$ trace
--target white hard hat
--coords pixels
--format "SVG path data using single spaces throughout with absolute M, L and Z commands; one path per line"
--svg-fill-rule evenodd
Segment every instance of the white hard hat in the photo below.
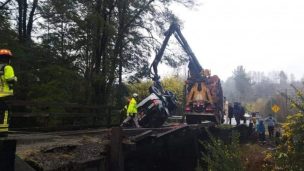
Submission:
M 132 97 L 133 96 L 134 97 L 138 97 L 138 94 L 137 93 L 133 93 Z

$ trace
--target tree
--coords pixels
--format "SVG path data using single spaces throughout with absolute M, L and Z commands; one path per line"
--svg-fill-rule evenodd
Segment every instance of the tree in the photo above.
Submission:
M 131 81 L 138 81 L 147 76 L 149 72 L 149 59 L 153 53 L 159 48 L 158 38 L 169 25 L 171 21 L 179 21 L 169 9 L 170 3 L 179 3 L 187 5 L 185 6 L 193 5 L 194 0 L 137 0 L 133 1 L 109 0 L 46 0 L 42 1 L 34 0 L 17 0 L 0 2 L 0 18 L 2 22 L 0 35 L 1 37 L 0 44 L 4 47 L 10 47 L 13 51 L 17 58 L 14 62 L 19 79 L 19 85 L 16 90 L 22 99 L 39 99 L 35 94 L 31 87 L 36 87 L 42 99 L 52 93 L 49 93 L 50 88 L 44 93 L 39 87 L 57 86 L 52 81 L 58 82 L 63 81 L 55 76 L 58 72 L 69 75 L 82 84 L 80 89 L 81 102 L 92 103 L 104 105 L 113 104 L 113 90 L 122 84 L 124 75 L 127 75 L 126 80 L 131 77 Z M 57 90 L 62 90 L 61 94 L 71 93 L 73 98 L 64 98 L 70 101 L 74 101 L 80 98 L 73 96 L 78 93 L 76 89 L 67 90 L 54 88 Z M 182 58 L 174 59 L 168 63 L 176 66 Z M 71 80 L 63 83 L 67 87 L 72 86 L 75 82 Z M 35 28 L 39 29 L 38 36 L 34 39 L 32 38 Z M 12 9 L 18 9 L 17 13 L 11 13 Z M 52 75 L 54 80 L 46 78 Z M 9 19 L 13 19 L 14 23 L 9 22 Z M 119 92 L 123 88 L 118 88 Z M 16 31 L 13 25 L 16 25 Z M 48 75 L 47 72 L 53 72 Z
M 122 82 L 122 75 L 125 73 L 136 73 L 131 77 L 134 81 L 148 75 L 148 60 L 151 55 L 151 51 L 155 48 L 154 25 L 163 27 L 164 23 L 175 17 L 168 10 L 167 5 L 175 1 L 159 1 L 159 3 L 164 4 L 164 8 L 159 9 L 165 11 L 159 11 L 153 4 L 157 0 L 133 1 L 121 1 L 99 0 L 81 1 L 83 0 L 74 1 L 67 0 L 63 1 L 48 1 L 47 0 L 40 12 L 44 12 L 44 18 L 47 19 L 44 23 L 44 28 L 48 30 L 46 34 L 42 36 L 44 41 L 48 44 L 55 56 L 59 56 L 60 51 L 68 53 L 60 56 L 65 56 L 66 59 L 70 59 L 68 63 L 73 62 L 88 83 L 87 90 L 87 94 L 91 94 L 87 98 L 89 102 L 100 104 L 107 104 L 113 86 L 117 81 L 120 86 Z M 177 1 L 181 3 L 188 3 L 192 1 Z M 57 46 L 61 44 L 67 44 L 70 46 Z M 81 14 L 77 13 L 80 10 L 84 12 Z M 154 21 L 156 17 L 159 21 Z M 64 29 L 61 28 L 63 22 Z M 64 32 L 64 36 L 60 33 Z
M 240 96 L 238 91 L 236 90 L 235 81 L 233 77 L 229 77 L 224 83 L 225 84 L 221 84 L 223 85 L 223 89 L 224 95 L 229 102 L 235 102 L 239 100 L 239 96 Z
M 239 66 L 233 71 L 235 83 L 236 88 L 239 93 L 239 101 L 240 101 L 244 102 L 246 99 L 245 97 L 249 95 L 252 89 L 252 85 L 251 84 L 250 79 L 245 71 L 244 67 L 243 66 Z
M 288 78 L 284 71 L 280 71 L 279 75 L 280 85 L 285 86 L 287 85 L 287 82 Z
M 23 43 L 30 43 L 32 37 L 32 33 L 33 27 L 34 17 L 38 4 L 38 0 L 29 1 L 29 2 L 26 0 L 16 0 L 18 5 L 18 28 L 19 41 Z
M 2 9 L 0 9 L 0 43 L 0 47 L 3 48 L 8 48 L 12 45 L 10 44 L 15 44 L 10 42 L 14 42 L 15 34 L 14 35 L 14 30 L 10 28 L 12 27 L 10 22 L 9 21 L 9 11 L 6 7 L 5 9 L 4 3 Z

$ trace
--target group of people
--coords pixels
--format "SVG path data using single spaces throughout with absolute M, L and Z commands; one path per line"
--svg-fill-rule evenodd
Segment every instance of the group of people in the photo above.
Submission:
M 226 103 L 225 105 L 226 107 L 225 108 L 228 119 L 227 122 L 229 122 L 230 126 L 232 123 L 232 118 L 234 117 L 236 121 L 236 124 L 239 125 L 241 120 L 243 120 L 245 124 L 246 122 L 245 114 L 245 110 L 244 107 L 240 104 L 242 103 L 236 102 L 234 102 L 233 106 L 232 104 L 227 102 L 226 100 L 225 102 Z
M 267 125 L 268 135 L 269 135 L 269 139 L 272 139 L 274 137 L 279 137 L 280 135 L 280 131 L 279 129 L 275 130 L 276 120 L 271 116 L 268 117 L 264 119 L 265 120 L 261 119 L 259 120 L 257 126 L 256 124 L 256 129 L 258 133 L 260 143 L 261 142 L 265 142 L 266 139 L 265 134 L 266 130 L 265 128 L 265 124 Z M 274 131 L 277 134 L 275 135 L 274 136 Z
M 259 141 L 264 143 L 266 139 L 265 135 L 266 129 L 266 125 L 269 137 L 271 139 L 274 137 L 280 137 L 281 135 L 279 128 L 276 129 L 276 120 L 271 116 L 268 117 L 264 119 L 259 119 L 257 124 L 256 121 L 257 119 L 256 112 L 253 112 L 249 123 L 250 131 L 251 132 L 255 131 L 258 133 Z M 244 120 L 244 123 L 246 123 L 245 113 L 245 109 L 244 108 L 240 103 L 236 102 L 233 103 L 233 105 L 227 101 L 225 99 L 225 111 L 227 118 L 226 122 L 230 124 L 231 126 L 232 122 L 232 118 L 234 117 L 236 121 L 236 125 L 239 125 L 241 120 Z

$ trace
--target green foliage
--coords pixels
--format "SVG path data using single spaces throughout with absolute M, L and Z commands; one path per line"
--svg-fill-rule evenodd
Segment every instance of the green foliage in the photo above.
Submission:
M 0 42 L 0 48 L 9 48 L 12 42 L 14 42 L 14 37 L 15 35 L 12 29 L 10 28 L 11 26 L 9 22 L 9 18 L 6 10 L 0 10 Z M 4 40 L 6 41 L 3 41 Z
M 146 80 L 148 81 L 145 81 L 138 83 L 129 84 L 128 87 L 130 94 L 137 93 L 139 95 L 139 99 L 141 100 L 145 98 L 149 95 L 150 95 L 149 91 L 149 87 L 152 85 L 152 81 L 150 80 Z
M 292 98 L 285 94 L 286 98 L 287 96 L 291 102 L 293 108 L 296 108 L 299 112 L 296 114 L 288 116 L 286 122 L 282 125 L 283 131 L 282 141 L 277 150 L 275 154 L 275 157 L 278 167 L 284 170 L 299 170 L 303 169 L 304 163 L 304 112 L 303 108 L 304 104 L 303 92 L 298 89 L 294 86 L 293 87 L 296 91 L 296 97 Z
M 15 95 L 17 99 L 51 102 L 74 102 L 104 104 L 120 104 L 121 99 L 114 99 L 124 96 L 115 90 L 117 83 L 121 86 L 123 74 L 133 81 L 140 81 L 149 74 L 149 61 L 153 51 L 157 51 L 160 45 L 158 41 L 172 21 L 179 21 L 169 8 L 172 3 L 178 3 L 183 4 L 187 7 L 192 7 L 195 0 L 146 0 L 124 1 L 100 0 L 47 0 L 43 1 L 29 0 L 24 3 L 13 2 L 8 4 L 0 12 L 0 48 L 8 48 L 12 50 L 16 57 L 13 63 L 19 81 L 16 87 Z M 175 51 L 174 52 L 178 57 L 170 59 L 168 63 L 174 66 L 178 65 L 186 59 Z M 30 16 L 37 16 L 38 13 L 40 19 L 31 21 Z M 142 90 L 142 97 L 148 94 L 148 89 Z M 31 33 L 38 29 L 34 38 Z
M 299 113 L 291 116 L 289 116 L 285 124 L 284 122 L 283 129 L 283 140 L 275 154 L 275 156 L 276 162 L 279 168 L 282 168 L 282 170 L 299 170 L 303 169 L 304 163 L 304 115 L 303 113 Z
M 165 90 L 168 90 L 173 92 L 181 103 L 183 99 L 183 90 L 184 82 L 182 79 L 172 76 L 171 77 L 167 77 L 160 81 Z M 147 80 L 145 81 L 141 81 L 143 82 L 129 84 L 128 87 L 130 94 L 135 93 L 139 94 L 139 99 L 143 99 L 149 95 L 150 95 L 149 91 L 148 91 L 150 86 L 152 85 L 152 81 L 151 80 Z
M 232 135 L 232 139 L 230 144 L 225 144 L 222 140 L 214 138 L 209 133 L 210 141 L 208 142 L 201 142 L 205 149 L 206 153 L 203 153 L 203 155 L 202 160 L 207 164 L 208 170 L 213 171 L 240 171 L 244 170 L 244 167 L 241 161 L 240 155 L 239 134 L 233 131 Z
M 176 96 L 179 102 L 182 102 L 184 97 L 183 98 L 184 94 L 184 90 L 185 80 L 183 80 L 180 78 L 173 76 L 169 77 L 167 77 L 162 80 L 162 84 L 165 90 L 168 90 L 173 92 Z
M 82 102 L 86 99 L 79 99 L 85 97 L 83 87 L 84 83 L 85 84 L 79 76 L 73 71 L 57 65 L 50 65 L 40 70 L 34 75 L 33 75 L 36 79 L 32 84 L 28 93 L 28 94 L 34 101 L 59 103 L 66 102 Z

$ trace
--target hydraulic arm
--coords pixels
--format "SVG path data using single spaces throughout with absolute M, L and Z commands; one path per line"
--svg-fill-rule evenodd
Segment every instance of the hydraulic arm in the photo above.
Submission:
M 162 58 L 170 37 L 171 37 L 173 34 L 186 53 L 189 59 L 188 70 L 189 68 L 190 77 L 187 78 L 187 83 L 185 87 L 185 97 L 187 97 L 185 108 L 185 114 L 187 123 L 201 123 L 202 120 L 208 120 L 214 122 L 218 124 L 222 123 L 223 119 L 223 95 L 220 80 L 217 75 L 210 76 L 210 72 L 208 73 L 206 69 L 205 72 L 192 51 L 186 40 L 181 32 L 180 27 L 177 23 L 172 23 L 169 28 L 165 33 L 165 38 L 162 44 L 160 49 L 156 55 L 154 60 L 151 65 L 150 70 L 150 75 L 154 82 L 156 89 L 160 91 L 159 94 L 163 94 L 164 92 L 162 87 L 160 83 L 160 78 L 158 74 L 158 65 Z
M 195 80 L 199 80 L 198 81 L 203 79 L 201 73 L 201 72 L 203 69 L 199 63 L 195 55 L 192 51 L 186 40 L 180 30 L 180 26 L 176 23 L 172 23 L 170 26 L 170 28 L 165 32 L 165 36 L 166 36 L 159 51 L 156 56 L 150 68 L 150 74 L 152 74 L 154 76 L 152 77 L 154 81 L 158 82 L 160 77 L 159 78 L 158 71 L 158 65 L 163 56 L 164 52 L 169 40 L 172 35 L 173 34 L 178 41 L 182 47 L 184 51 L 185 51 L 189 58 L 189 63 L 188 67 L 192 78 L 193 77 Z M 153 66 L 153 74 L 151 69 Z

